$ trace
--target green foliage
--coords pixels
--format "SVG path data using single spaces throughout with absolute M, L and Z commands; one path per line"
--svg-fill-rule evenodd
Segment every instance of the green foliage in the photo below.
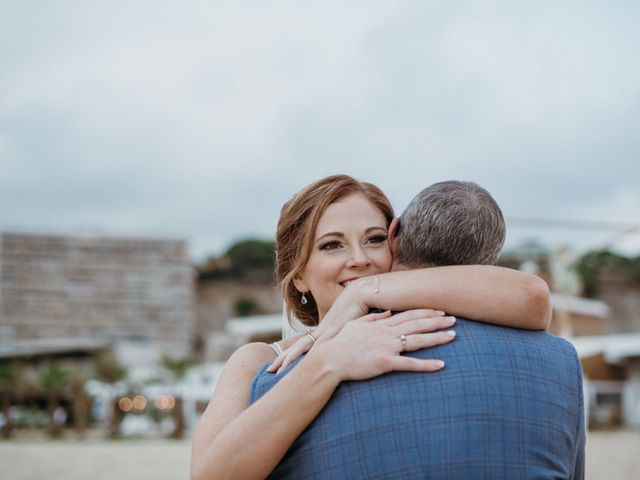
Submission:
M 70 372 L 54 364 L 49 364 L 46 370 L 42 374 L 40 378 L 42 385 L 46 392 L 53 393 L 58 393 L 69 386 L 71 377 Z
M 237 299 L 234 304 L 235 314 L 240 317 L 248 316 L 257 313 L 258 305 L 256 301 L 253 297 L 246 296 L 242 296 Z
M 616 254 L 608 250 L 591 251 L 582 256 L 576 263 L 576 269 L 582 280 L 585 290 L 586 297 L 592 297 L 597 293 L 598 287 L 597 283 L 599 273 L 604 270 L 614 271 L 618 272 L 625 273 L 635 280 L 640 280 L 640 257 L 630 258 Z
M 7 393 L 19 398 L 30 388 L 33 390 L 38 390 L 39 388 L 37 384 L 38 382 L 37 378 L 33 378 L 35 385 L 29 385 L 29 379 L 25 374 L 24 365 L 18 361 L 12 361 L 5 363 L 0 363 L 0 393 Z
M 254 277 L 262 279 L 272 278 L 273 274 L 275 253 L 275 243 L 272 241 L 268 241 L 253 239 L 247 239 L 236 243 L 230 247 L 228 251 L 221 257 L 215 257 L 211 258 L 198 267 L 198 271 L 200 279 L 226 279 L 233 278 L 238 279 L 250 277 Z
M 0 364 L 0 392 L 11 392 L 14 388 L 16 381 L 16 370 L 13 364 L 5 363 Z
M 275 245 L 272 241 L 269 242 L 257 240 L 245 240 L 235 244 L 227 251 L 226 256 L 230 259 L 232 267 L 241 272 L 257 269 L 273 268 L 274 253 Z
M 192 363 L 191 359 L 186 357 L 180 358 L 175 358 L 167 356 L 163 356 L 161 363 L 163 367 L 170 371 L 174 378 L 175 379 L 180 379 L 184 377 Z
M 118 382 L 126 377 L 126 369 L 121 366 L 113 356 L 112 354 L 107 353 L 99 355 L 95 360 L 94 367 L 96 378 L 103 382 L 112 384 Z

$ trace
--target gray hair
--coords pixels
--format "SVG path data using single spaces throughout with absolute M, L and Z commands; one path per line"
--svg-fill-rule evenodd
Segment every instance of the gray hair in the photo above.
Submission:
M 507 233 L 501 210 L 489 192 L 473 182 L 447 181 L 434 184 L 421 191 L 410 203 L 399 218 L 400 227 L 396 244 L 394 262 L 408 268 L 416 268 L 432 266 L 475 264 L 496 264 Z

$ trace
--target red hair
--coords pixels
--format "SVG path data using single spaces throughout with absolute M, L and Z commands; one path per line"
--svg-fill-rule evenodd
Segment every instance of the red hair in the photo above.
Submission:
M 388 226 L 395 215 L 389 200 L 380 189 L 371 183 L 361 182 L 347 175 L 333 175 L 319 180 L 305 187 L 283 206 L 278 224 L 276 236 L 276 277 L 286 303 L 286 313 L 290 322 L 292 314 L 306 326 L 318 325 L 318 313 L 315 301 L 310 292 L 304 293 L 308 301 L 304 306 L 300 301 L 301 293 L 296 288 L 293 281 L 302 271 L 306 265 L 312 250 L 313 240 L 318 222 L 328 206 L 351 194 L 362 194 L 384 215 Z

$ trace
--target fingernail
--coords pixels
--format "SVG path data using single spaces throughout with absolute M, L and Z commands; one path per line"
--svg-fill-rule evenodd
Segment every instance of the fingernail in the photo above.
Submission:
M 440 310 L 438 310 L 434 312 L 438 315 L 444 316 L 445 314 L 445 312 Z
M 452 316 L 448 316 L 450 317 L 447 317 L 450 323 L 453 324 L 456 322 L 456 317 Z
M 436 362 L 436 366 L 441 367 L 439 368 L 443 368 L 445 366 L 445 362 L 441 360 L 437 360 Z
M 453 330 L 449 330 L 444 333 L 451 337 L 455 337 L 456 336 L 456 332 Z

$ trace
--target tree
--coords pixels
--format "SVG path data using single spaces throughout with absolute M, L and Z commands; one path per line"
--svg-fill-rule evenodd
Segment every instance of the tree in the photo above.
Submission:
M 70 384 L 70 373 L 66 370 L 54 364 L 49 363 L 46 370 L 41 374 L 41 382 L 47 396 L 47 411 L 49 419 L 49 430 L 52 436 L 57 436 L 61 433 L 64 422 L 59 415 L 62 412 L 60 402 L 63 392 Z
M 274 257 L 275 245 L 273 241 L 250 240 L 245 240 L 236 243 L 227 251 L 226 256 L 230 259 L 232 267 L 240 276 L 244 276 L 248 272 L 257 270 L 262 271 L 266 270 L 272 273 L 274 265 Z
M 191 360 L 188 358 L 172 358 L 165 355 L 162 360 L 162 366 L 171 373 L 174 385 L 180 380 L 184 378 L 191 364 Z M 175 426 L 172 436 L 174 438 L 181 438 L 184 436 L 185 426 L 183 400 L 181 395 L 176 394 L 175 399 L 175 405 L 172 411 Z
M 104 353 L 97 356 L 94 363 L 95 375 L 97 379 L 105 383 L 114 384 L 122 380 L 126 377 L 126 369 L 120 365 L 111 353 Z M 120 427 L 124 414 L 119 408 L 117 399 L 111 398 L 109 407 L 108 420 L 109 426 L 108 428 L 109 436 L 117 438 L 120 434 Z
M 0 410 L 4 418 L 4 423 L 0 431 L 3 437 L 10 437 L 13 431 L 13 425 L 10 414 L 10 409 L 16 389 L 18 372 L 17 371 L 17 366 L 11 363 L 0 364 Z
M 73 414 L 73 423 L 77 433 L 83 435 L 85 431 L 88 421 L 90 403 L 90 399 L 85 389 L 86 380 L 87 380 L 86 376 L 82 371 L 78 370 L 73 372 L 70 380 L 71 400 L 71 406 Z
M 200 279 L 251 278 L 261 280 L 268 280 L 273 278 L 275 251 L 275 242 L 253 239 L 248 239 L 237 242 L 229 248 L 223 256 L 211 258 L 197 268 Z
M 258 306 L 256 301 L 253 297 L 247 296 L 242 296 L 237 298 L 234 305 L 235 314 L 240 317 L 248 316 L 252 314 L 256 313 Z
M 640 281 L 640 257 L 631 258 L 616 254 L 608 250 L 599 250 L 588 252 L 576 261 L 576 269 L 582 280 L 584 288 L 584 292 L 587 297 L 592 297 L 597 294 L 598 286 L 598 277 L 601 271 L 615 271 L 627 274 L 632 279 Z

